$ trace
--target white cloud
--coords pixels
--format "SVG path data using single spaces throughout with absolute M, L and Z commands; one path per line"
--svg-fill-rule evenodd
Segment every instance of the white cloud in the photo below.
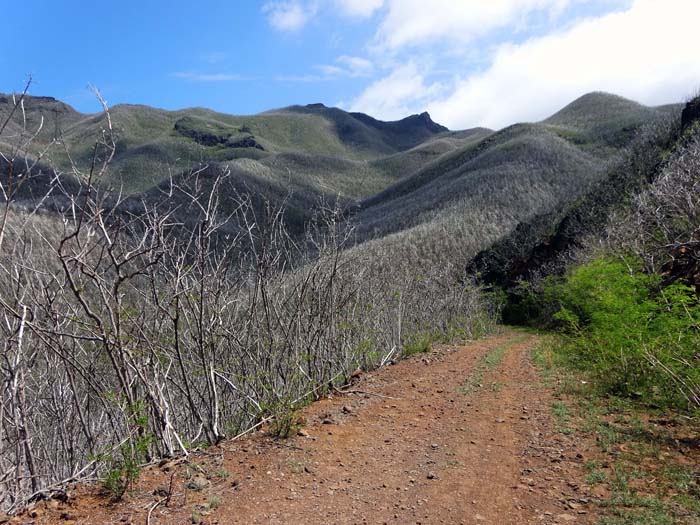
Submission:
M 366 18 L 370 17 L 379 9 L 383 6 L 385 0 L 335 0 L 336 6 L 340 9 L 341 13 L 347 16 Z
M 313 66 L 322 73 L 323 77 L 306 75 L 297 78 L 307 79 L 312 78 L 320 80 L 328 80 L 341 77 L 357 78 L 370 76 L 374 69 L 374 65 L 370 60 L 360 57 L 343 55 L 336 59 L 336 64 L 328 65 L 329 64 Z
M 453 65 L 458 76 L 445 85 L 431 82 L 431 69 L 402 66 L 372 84 L 350 104 L 353 110 L 368 112 L 379 118 L 395 118 L 427 109 L 435 120 L 453 129 L 483 126 L 498 128 L 517 122 L 541 120 L 586 92 L 602 90 L 617 94 L 651 105 L 682 101 L 700 85 L 700 60 L 697 56 L 697 22 L 700 18 L 700 3 L 695 0 L 635 0 L 624 10 L 582 20 L 566 29 L 531 39 L 521 44 L 501 43 L 483 70 L 468 74 L 459 74 L 470 69 L 469 59 L 463 58 L 463 65 Z M 432 46 L 411 47 L 411 57 L 431 56 Z M 394 42 L 409 42 L 401 37 Z M 437 60 L 437 67 L 445 67 Z
M 573 0 L 429 0 L 388 0 L 388 12 L 380 27 L 376 37 L 376 42 L 379 47 L 395 50 L 404 46 L 415 45 L 435 40 L 450 40 L 465 43 L 496 29 L 510 26 L 524 16 L 534 11 L 543 10 L 552 13 L 559 13 Z
M 268 2 L 263 5 L 262 10 L 267 16 L 268 22 L 276 29 L 282 31 L 297 31 L 304 27 L 309 20 L 316 14 L 316 7 L 314 3 L 303 4 L 297 0 L 291 0 L 289 1 L 280 1 Z
M 338 57 L 337 62 L 343 66 L 348 75 L 354 77 L 365 76 L 369 74 L 373 71 L 374 67 L 373 63 L 369 60 L 361 57 L 343 55 L 343 56 Z
M 339 66 L 331 65 L 318 65 L 314 67 L 319 70 L 324 75 L 328 77 L 336 77 L 345 74 L 345 70 Z
M 443 99 L 434 99 L 427 107 L 437 121 L 454 128 L 484 125 L 497 128 L 515 122 L 542 119 L 585 92 L 602 90 L 618 94 L 651 105 L 683 100 L 700 82 L 700 61 L 697 56 L 697 21 L 700 17 L 700 3 L 693 0 L 636 0 L 627 11 L 610 14 L 581 22 L 566 32 L 541 37 L 516 46 L 502 45 L 488 70 L 457 81 L 450 95 Z
M 443 91 L 443 86 L 438 83 L 427 83 L 415 62 L 411 61 L 394 70 L 389 76 L 377 81 L 370 86 L 356 99 L 347 105 L 350 111 L 362 111 L 374 116 L 388 120 L 400 119 L 410 114 L 418 112 L 428 101 L 436 98 Z

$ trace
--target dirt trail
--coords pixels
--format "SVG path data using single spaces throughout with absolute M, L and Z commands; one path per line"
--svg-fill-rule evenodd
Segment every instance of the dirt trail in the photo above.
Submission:
M 217 523 L 323 524 L 332 523 L 515 524 L 594 523 L 593 508 L 583 482 L 583 455 L 573 448 L 575 442 L 558 432 L 551 415 L 552 393 L 544 387 L 529 357 L 537 337 L 512 331 L 462 347 L 444 346 L 365 376 L 349 392 L 314 404 L 305 411 L 306 425 L 294 439 L 276 442 L 260 434 L 210 449 L 189 464 L 167 465 L 145 471 L 136 491 L 123 502 L 112 506 L 83 488 L 68 503 L 38 510 L 35 523 L 147 523 L 150 510 L 150 524 Z

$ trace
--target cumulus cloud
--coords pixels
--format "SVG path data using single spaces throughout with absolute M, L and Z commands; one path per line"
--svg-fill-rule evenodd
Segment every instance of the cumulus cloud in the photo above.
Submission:
M 500 45 L 486 67 L 480 71 L 459 76 L 438 90 L 430 89 L 430 72 L 425 69 L 411 79 L 407 67 L 400 67 L 371 85 L 349 105 L 355 110 L 372 112 L 380 118 L 396 118 L 400 109 L 420 110 L 426 108 L 435 120 L 455 129 L 484 125 L 496 129 L 516 122 L 541 120 L 585 92 L 602 90 L 614 93 L 651 105 L 681 101 L 700 84 L 700 61 L 697 57 L 696 22 L 700 17 L 700 3 L 693 0 L 635 0 L 624 10 L 582 20 L 567 29 L 536 37 L 517 45 L 506 43 Z M 392 100 L 394 89 L 401 89 L 401 103 L 381 102 L 381 96 Z M 464 63 L 464 70 L 469 70 L 469 64 Z
M 700 82 L 700 61 L 697 56 L 696 22 L 700 17 L 700 3 L 690 0 L 636 0 L 629 10 L 583 21 L 565 32 L 534 39 L 518 46 L 504 45 L 497 53 L 491 66 L 483 72 L 457 81 L 449 97 L 434 100 L 428 107 L 434 117 L 452 127 L 479 125 L 499 127 L 518 121 L 539 120 L 585 92 L 596 90 L 608 91 L 651 105 L 683 100 Z
M 429 0 L 388 0 L 388 11 L 377 33 L 376 40 L 378 46 L 393 50 L 406 46 L 415 45 L 437 40 L 449 40 L 465 43 L 496 29 L 510 26 L 520 18 L 534 11 L 545 10 L 551 14 L 561 12 L 572 0 Z
M 366 58 L 344 55 L 337 58 L 334 64 L 320 64 L 313 67 L 318 73 L 310 74 L 277 76 L 276 81 L 287 82 L 296 82 L 305 83 L 320 82 L 334 80 L 341 78 L 355 78 L 368 77 L 374 72 L 374 64 Z
M 352 111 L 360 111 L 389 120 L 400 119 L 410 114 L 418 112 L 429 101 L 440 95 L 444 88 L 440 83 L 429 83 L 421 73 L 418 66 L 415 62 L 411 61 L 394 70 L 390 75 L 374 83 L 369 87 L 356 99 L 349 104 L 340 104 L 348 107 Z
M 342 67 L 348 76 L 355 77 L 367 76 L 373 71 L 374 67 L 373 63 L 368 59 L 360 57 L 343 55 L 343 56 L 338 57 L 337 61 Z
M 279 1 L 268 2 L 263 5 L 262 10 L 267 16 L 268 21 L 272 27 L 278 30 L 291 32 L 300 30 L 315 15 L 316 9 L 315 4 L 303 4 L 297 0 Z

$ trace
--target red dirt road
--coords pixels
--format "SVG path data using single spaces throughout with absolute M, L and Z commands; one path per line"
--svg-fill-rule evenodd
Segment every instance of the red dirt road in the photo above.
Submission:
M 68 503 L 40 504 L 33 519 L 24 515 L 21 523 L 109 524 L 364 524 L 392 523 L 397 524 L 583 524 L 595 522 L 595 507 L 583 482 L 584 451 L 574 440 L 558 432 L 551 415 L 552 393 L 543 385 L 531 360 L 531 350 L 539 340 L 534 336 L 511 331 L 461 347 L 442 346 L 365 376 L 347 392 L 314 404 L 303 412 L 306 423 L 298 437 L 276 442 L 261 433 L 208 450 L 184 463 L 147 469 L 135 490 L 121 503 L 111 504 L 95 495 L 95 488 L 77 488 Z

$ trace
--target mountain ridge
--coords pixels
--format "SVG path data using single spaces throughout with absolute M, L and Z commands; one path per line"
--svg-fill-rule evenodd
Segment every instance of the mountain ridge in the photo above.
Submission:
M 416 227 L 429 230 L 453 214 L 463 233 L 479 238 L 477 221 L 488 202 L 500 219 L 484 230 L 491 241 L 511 231 L 519 222 L 548 213 L 584 194 L 591 185 L 605 178 L 608 167 L 641 127 L 679 107 L 654 108 L 604 92 L 591 92 L 580 97 L 540 122 L 515 124 L 496 131 L 483 128 L 453 131 L 433 121 L 427 111 L 386 123 L 363 113 L 345 111 L 319 103 L 289 106 L 247 116 L 228 115 L 201 107 L 170 111 L 137 104 L 117 104 L 110 109 L 117 136 L 115 161 L 104 185 L 151 198 L 171 176 L 193 169 L 211 168 L 218 172 L 231 171 L 236 192 L 248 187 L 289 208 L 299 231 L 307 220 L 314 201 L 336 202 L 349 211 L 349 218 L 355 224 L 358 243 L 395 234 L 409 236 Z M 65 114 L 67 124 L 60 134 L 79 162 L 86 163 L 90 158 L 92 139 L 103 128 L 102 114 L 83 114 L 51 97 L 28 97 L 25 102 L 26 113 L 38 121 L 37 113 Z M 464 250 L 472 256 L 492 242 L 483 240 Z M 65 171 L 66 165 L 59 150 L 52 160 Z M 45 130 L 44 140 L 53 140 L 57 131 Z

